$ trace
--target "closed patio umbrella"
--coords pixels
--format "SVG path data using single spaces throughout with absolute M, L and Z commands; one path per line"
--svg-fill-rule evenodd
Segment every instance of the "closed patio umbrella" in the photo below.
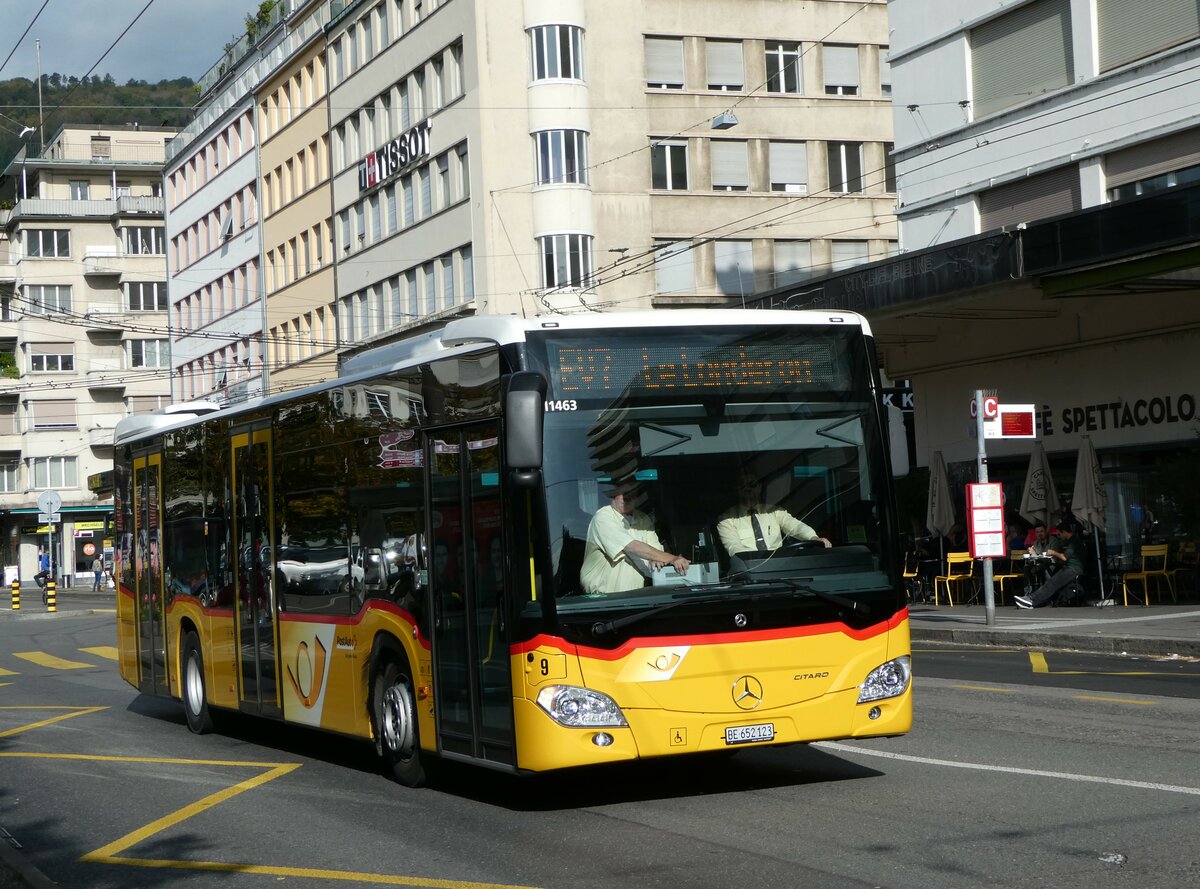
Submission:
M 1094 446 L 1088 436 L 1083 436 L 1078 456 L 1074 487 L 1072 498 L 1072 512 L 1077 519 L 1092 526 L 1095 544 L 1101 600 L 1105 599 L 1103 589 L 1103 575 L 1098 532 L 1105 530 L 1105 512 L 1108 500 Z
M 1045 452 L 1041 442 L 1035 442 L 1031 456 L 1023 489 L 1019 514 L 1032 524 L 1044 523 L 1048 529 L 1060 514 L 1059 500 Z
M 939 556 L 944 558 L 943 541 L 954 525 L 955 515 L 951 497 L 947 469 L 941 450 L 934 452 L 930 463 L 930 472 L 926 526 L 932 532 L 939 536 Z

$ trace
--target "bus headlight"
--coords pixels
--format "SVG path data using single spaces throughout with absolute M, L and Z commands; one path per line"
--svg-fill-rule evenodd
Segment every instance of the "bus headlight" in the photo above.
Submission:
M 544 688 L 538 693 L 537 704 L 559 724 L 570 727 L 626 726 L 627 723 L 615 701 L 607 695 L 587 688 L 555 685 Z
M 864 703 L 893 697 L 903 694 L 909 686 L 911 675 L 911 656 L 901 656 L 887 662 L 872 670 L 860 687 L 858 703 Z

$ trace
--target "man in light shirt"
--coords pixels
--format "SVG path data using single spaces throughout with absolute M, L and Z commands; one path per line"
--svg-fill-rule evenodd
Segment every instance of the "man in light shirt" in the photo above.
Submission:
M 723 515 L 717 525 L 718 536 L 730 556 L 746 553 L 770 553 L 782 547 L 784 536 L 803 541 L 818 540 L 828 549 L 832 545 L 828 539 L 818 536 L 815 530 L 783 509 L 762 503 L 762 483 L 758 477 L 748 472 L 740 472 L 738 478 L 738 505 Z
M 634 508 L 635 487 L 626 479 L 614 483 L 608 492 L 611 502 L 596 512 L 589 525 L 580 580 L 585 593 L 591 596 L 642 588 L 652 571 L 670 565 L 680 574 L 686 574 L 690 564 L 688 559 L 665 551 L 649 517 Z

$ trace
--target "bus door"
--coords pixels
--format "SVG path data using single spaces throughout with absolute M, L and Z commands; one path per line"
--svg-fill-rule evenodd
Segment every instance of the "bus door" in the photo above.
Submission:
M 240 709 L 245 712 L 266 715 L 281 715 L 277 683 L 276 607 L 273 580 L 274 549 L 271 541 L 272 467 L 271 434 L 268 421 L 254 427 L 234 430 L 231 437 L 233 477 L 233 529 L 236 594 L 235 599 Z
M 146 693 L 169 694 L 164 580 L 161 563 L 162 554 L 161 511 L 161 454 L 154 453 L 135 458 L 133 462 L 133 510 L 134 582 L 138 632 L 139 668 L 139 690 Z
M 499 423 L 493 421 L 450 430 L 432 430 L 426 436 L 426 465 L 430 467 L 431 592 L 435 617 L 432 646 L 436 713 L 440 748 L 444 751 L 505 764 L 514 764 L 512 692 L 508 651 L 505 588 L 505 554 L 500 489 Z

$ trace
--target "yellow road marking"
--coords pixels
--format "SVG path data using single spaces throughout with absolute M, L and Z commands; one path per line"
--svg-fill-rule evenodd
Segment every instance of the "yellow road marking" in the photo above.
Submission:
M 80 651 L 111 660 L 115 661 L 118 660 L 118 649 L 113 646 L 98 646 L 92 647 L 81 648 Z
M 10 676 L 19 675 L 19 673 L 2 668 L 0 668 L 0 676 Z
M 53 707 L 15 706 L 13 707 L 0 707 L 3 710 L 66 710 L 71 711 L 41 721 L 11 729 L 0 731 L 0 738 L 10 737 L 23 732 L 80 716 L 98 712 L 109 709 L 105 706 L 93 707 Z M 0 753 L 1 757 L 9 754 Z
M 1014 689 L 988 687 L 962 684 L 958 684 L 951 687 L 955 688 L 969 690 L 1005 693 L 1013 693 Z
M 1048 666 L 1044 654 L 1040 652 L 1030 652 L 1029 657 L 1032 667 L 1034 673 L 1041 673 L 1045 674 L 1049 672 Z
M 93 668 L 95 665 L 59 658 L 44 652 L 35 651 L 33 652 L 14 652 L 13 656 L 41 666 L 64 670 Z
M 6 687 L 11 685 L 14 683 L 0 683 L 0 687 Z
M 1075 698 L 1079 700 L 1121 703 L 1144 706 L 1152 706 L 1155 702 L 1103 696 L 1075 695 Z
M 1153 671 L 1115 671 L 1049 670 L 1045 655 L 1040 652 L 1030 652 L 1029 657 L 1034 673 L 1068 676 L 1081 676 L 1085 675 L 1104 676 L 1117 676 L 1134 677 L 1149 676 L 1189 678 L 1194 678 L 1199 674 Z

